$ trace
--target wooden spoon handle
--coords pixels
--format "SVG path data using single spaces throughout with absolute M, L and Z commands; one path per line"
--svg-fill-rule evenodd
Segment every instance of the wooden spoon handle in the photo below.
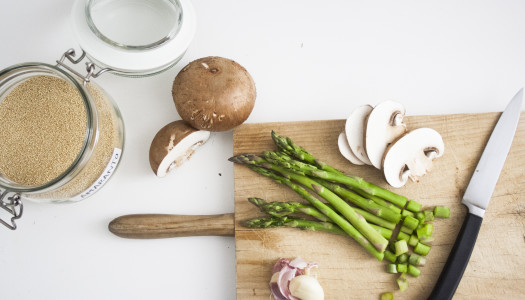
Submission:
M 120 237 L 126 238 L 147 239 L 194 236 L 234 236 L 234 213 L 226 213 L 228 214 L 210 215 L 181 215 L 159 214 L 143 214 L 125 215 L 115 219 L 110 222 L 108 227 L 111 232 Z

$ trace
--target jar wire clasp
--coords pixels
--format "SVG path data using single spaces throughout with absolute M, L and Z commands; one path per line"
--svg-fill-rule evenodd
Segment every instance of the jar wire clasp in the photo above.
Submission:
M 87 74 L 83 75 L 73 69 L 65 63 L 66 58 L 73 64 L 77 64 L 81 62 L 86 56 L 86 52 L 82 49 L 82 54 L 77 58 L 75 58 L 76 54 L 75 49 L 71 48 L 62 55 L 61 59 L 56 61 L 58 65 L 66 69 L 70 72 L 83 79 L 84 84 L 90 81 L 90 77 L 96 78 L 104 73 L 110 71 L 114 70 L 110 68 L 104 68 L 99 70 L 95 73 L 96 65 L 90 61 L 86 62 L 86 68 Z
M 0 219 L 0 223 L 12 230 L 16 230 L 17 226 L 15 222 L 16 220 L 21 218 L 23 211 L 23 204 L 19 193 L 15 193 L 10 196 L 7 195 L 10 193 L 7 189 L 0 194 L 0 207 L 13 216 L 10 219 L 10 223 Z

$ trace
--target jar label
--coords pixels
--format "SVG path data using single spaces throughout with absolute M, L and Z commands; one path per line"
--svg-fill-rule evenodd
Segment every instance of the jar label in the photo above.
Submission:
M 79 201 L 85 199 L 89 197 L 95 193 L 105 185 L 105 184 L 113 174 L 118 164 L 121 157 L 122 149 L 114 148 L 111 158 L 108 164 L 104 170 L 99 178 L 87 189 L 83 192 L 69 200 L 74 201 Z

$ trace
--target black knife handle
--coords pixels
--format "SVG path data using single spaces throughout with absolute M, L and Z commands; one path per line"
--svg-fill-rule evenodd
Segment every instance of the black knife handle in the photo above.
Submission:
M 468 212 L 467 214 L 451 252 L 434 288 L 428 299 L 429 300 L 450 300 L 453 296 L 466 268 L 476 241 L 481 225 L 483 218 Z

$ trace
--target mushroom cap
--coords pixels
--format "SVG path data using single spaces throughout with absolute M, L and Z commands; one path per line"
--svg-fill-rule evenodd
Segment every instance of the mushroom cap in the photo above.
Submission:
M 179 72 L 174 81 L 172 89 L 172 94 L 176 108 L 181 118 L 197 129 L 211 131 L 227 131 L 243 123 L 249 116 L 254 107 L 256 95 L 255 83 L 247 70 L 235 61 L 220 57 L 204 57 L 190 63 Z
M 406 183 L 409 178 L 416 182 L 424 175 L 430 171 L 432 167 L 433 159 L 442 156 L 444 152 L 444 143 L 442 137 L 436 130 L 429 128 L 418 128 L 407 133 L 400 138 L 388 147 L 383 160 L 383 170 L 385 178 L 390 185 L 394 187 L 401 187 Z
M 149 156 L 150 165 L 154 173 L 159 177 L 163 177 L 174 168 L 179 166 L 189 159 L 198 147 L 206 142 L 210 135 L 210 131 L 198 130 L 188 125 L 184 120 L 178 120 L 168 124 L 159 130 L 153 139 L 150 147 Z
M 369 105 L 363 105 L 355 108 L 347 119 L 345 125 L 345 131 L 349 146 L 353 153 L 359 160 L 365 164 L 370 165 L 372 164 L 366 153 L 365 144 L 365 124 L 368 117 L 373 108 Z
M 338 137 L 338 147 L 340 152 L 343 156 L 344 157 L 352 163 L 358 165 L 363 165 L 364 163 L 354 154 L 352 150 L 348 144 L 347 137 L 345 133 L 346 132 L 341 132 L 339 136 Z
M 374 167 L 381 169 L 381 165 L 384 153 L 388 145 L 406 132 L 406 125 L 402 122 L 405 112 L 403 105 L 394 101 L 384 101 L 373 108 L 368 117 L 365 130 L 365 143 L 367 156 Z

